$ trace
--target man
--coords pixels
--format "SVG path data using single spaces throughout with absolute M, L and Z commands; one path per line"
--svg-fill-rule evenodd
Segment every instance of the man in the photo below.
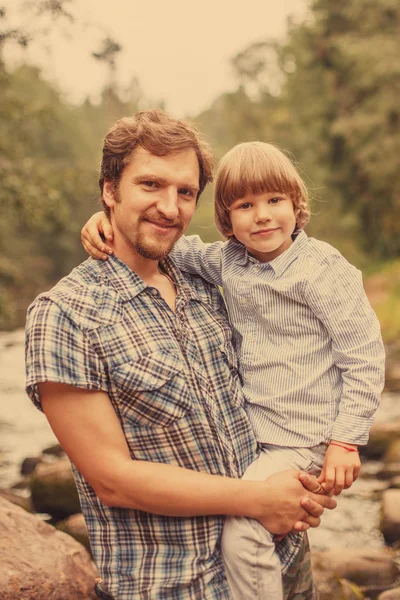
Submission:
M 305 492 L 295 471 L 279 474 L 263 482 L 240 481 L 241 475 L 256 456 L 257 447 L 244 409 L 231 333 L 218 291 L 200 279 L 179 272 L 168 257 L 169 251 L 188 226 L 199 196 L 212 174 L 213 158 L 196 130 L 187 123 L 175 120 L 160 111 L 143 111 L 132 118 L 119 120 L 105 137 L 100 178 L 102 199 L 114 229 L 113 256 L 106 263 L 90 259 L 80 265 L 50 291 L 38 297 L 29 310 L 27 328 L 27 391 L 36 405 L 44 411 L 54 431 L 71 460 L 95 560 L 103 580 L 98 597 L 120 600 L 145 599 L 230 599 L 219 546 L 225 515 L 239 515 L 256 518 L 272 533 L 285 534 L 295 525 L 299 531 L 318 524 L 323 507 L 335 507 L 333 499 Z M 304 481 L 313 489 L 314 484 L 306 475 Z

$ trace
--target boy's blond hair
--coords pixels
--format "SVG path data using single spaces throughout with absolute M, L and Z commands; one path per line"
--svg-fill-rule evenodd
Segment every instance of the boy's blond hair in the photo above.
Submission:
M 216 226 L 225 237 L 233 237 L 230 215 L 230 207 L 234 201 L 249 194 L 258 194 L 270 192 L 279 192 L 289 195 L 294 205 L 296 220 L 296 230 L 304 228 L 310 217 L 310 212 L 308 192 L 305 184 L 291 160 L 280 150 L 272 144 L 255 141 L 242 143 L 235 146 L 222 158 L 218 166 L 215 184 L 214 205 Z

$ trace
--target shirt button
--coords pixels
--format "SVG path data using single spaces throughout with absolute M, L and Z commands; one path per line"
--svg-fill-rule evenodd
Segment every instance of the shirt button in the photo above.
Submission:
M 159 294 L 158 290 L 157 290 L 153 288 L 151 293 L 152 293 L 153 296 L 158 296 Z

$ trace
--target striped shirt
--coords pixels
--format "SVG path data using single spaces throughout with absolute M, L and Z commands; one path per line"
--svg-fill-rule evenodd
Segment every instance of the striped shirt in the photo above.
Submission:
M 329 244 L 309 237 L 301 230 L 289 248 L 271 262 L 261 263 L 250 255 L 245 246 L 236 240 L 204 244 L 198 236 L 185 237 L 177 242 L 171 255 L 176 264 L 183 270 L 200 275 L 210 282 L 223 287 L 229 318 L 234 331 L 234 341 L 238 355 L 248 414 L 259 442 L 294 447 L 308 447 L 334 439 L 353 444 L 366 444 L 383 387 L 385 355 L 378 320 L 368 301 L 363 287 L 361 273 Z
M 105 262 L 89 259 L 76 268 L 50 291 L 39 296 L 28 311 L 27 334 L 27 391 L 36 406 L 41 408 L 37 384 L 46 381 L 65 383 L 81 388 L 107 391 L 119 419 L 133 459 L 178 465 L 185 468 L 238 479 L 257 455 L 257 444 L 245 410 L 231 334 L 223 302 L 217 289 L 197 277 L 181 274 L 168 258 L 163 264 L 166 272 L 177 284 L 176 314 L 172 311 L 155 288 L 149 286 L 115 256 Z M 164 517 L 136 510 L 108 507 L 100 502 L 93 489 L 74 467 L 81 505 L 87 525 L 93 554 L 106 589 L 118 600 L 168 600 L 229 599 L 230 595 L 225 577 L 219 544 L 224 522 L 224 516 L 202 516 L 190 518 Z

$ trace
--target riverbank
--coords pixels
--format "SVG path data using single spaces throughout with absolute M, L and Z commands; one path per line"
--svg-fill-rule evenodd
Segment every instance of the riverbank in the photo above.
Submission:
M 310 532 L 310 538 L 313 556 L 318 557 L 316 572 L 320 572 L 323 582 L 327 568 L 324 561 L 333 562 L 338 552 L 344 556 L 338 570 L 362 585 L 364 579 L 358 579 L 352 570 L 349 574 L 344 568 L 343 561 L 350 564 L 347 551 L 362 562 L 362 555 L 367 562 L 377 565 L 373 558 L 375 551 L 380 558 L 390 552 L 390 561 L 398 562 L 400 542 L 400 534 L 389 549 L 385 540 L 381 526 L 381 517 L 385 495 L 391 485 L 396 473 L 392 473 L 392 477 L 380 477 L 385 468 L 382 459 L 383 449 L 378 452 L 378 460 L 363 459 L 362 475 L 349 490 L 345 491 L 338 499 L 338 507 L 334 512 L 325 512 L 322 524 L 319 528 Z M 8 333 L 0 333 L 0 394 L 4 401 L 0 405 L 0 488 L 10 488 L 21 479 L 20 470 L 21 464 L 26 457 L 40 457 L 43 449 L 54 444 L 56 440 L 43 414 L 35 409 L 25 394 L 24 383 L 24 331 L 19 330 Z M 400 393 L 387 391 L 383 394 L 381 406 L 377 414 L 375 427 L 385 423 L 393 424 L 400 419 Z M 339 600 L 342 596 L 328 595 L 333 593 L 330 587 L 325 600 Z M 28 485 L 22 493 L 26 500 L 31 496 Z M 398 367 L 395 356 L 390 356 L 392 360 L 393 368 Z M 394 389 L 400 389 L 400 380 L 395 379 Z M 379 577 L 374 570 L 373 575 L 367 570 L 371 578 Z M 357 596 L 367 598 L 378 598 L 377 592 L 374 596 Z M 396 434 L 400 441 L 400 427 Z M 400 511 L 400 496 L 397 510 Z M 385 440 L 389 437 L 384 433 Z

